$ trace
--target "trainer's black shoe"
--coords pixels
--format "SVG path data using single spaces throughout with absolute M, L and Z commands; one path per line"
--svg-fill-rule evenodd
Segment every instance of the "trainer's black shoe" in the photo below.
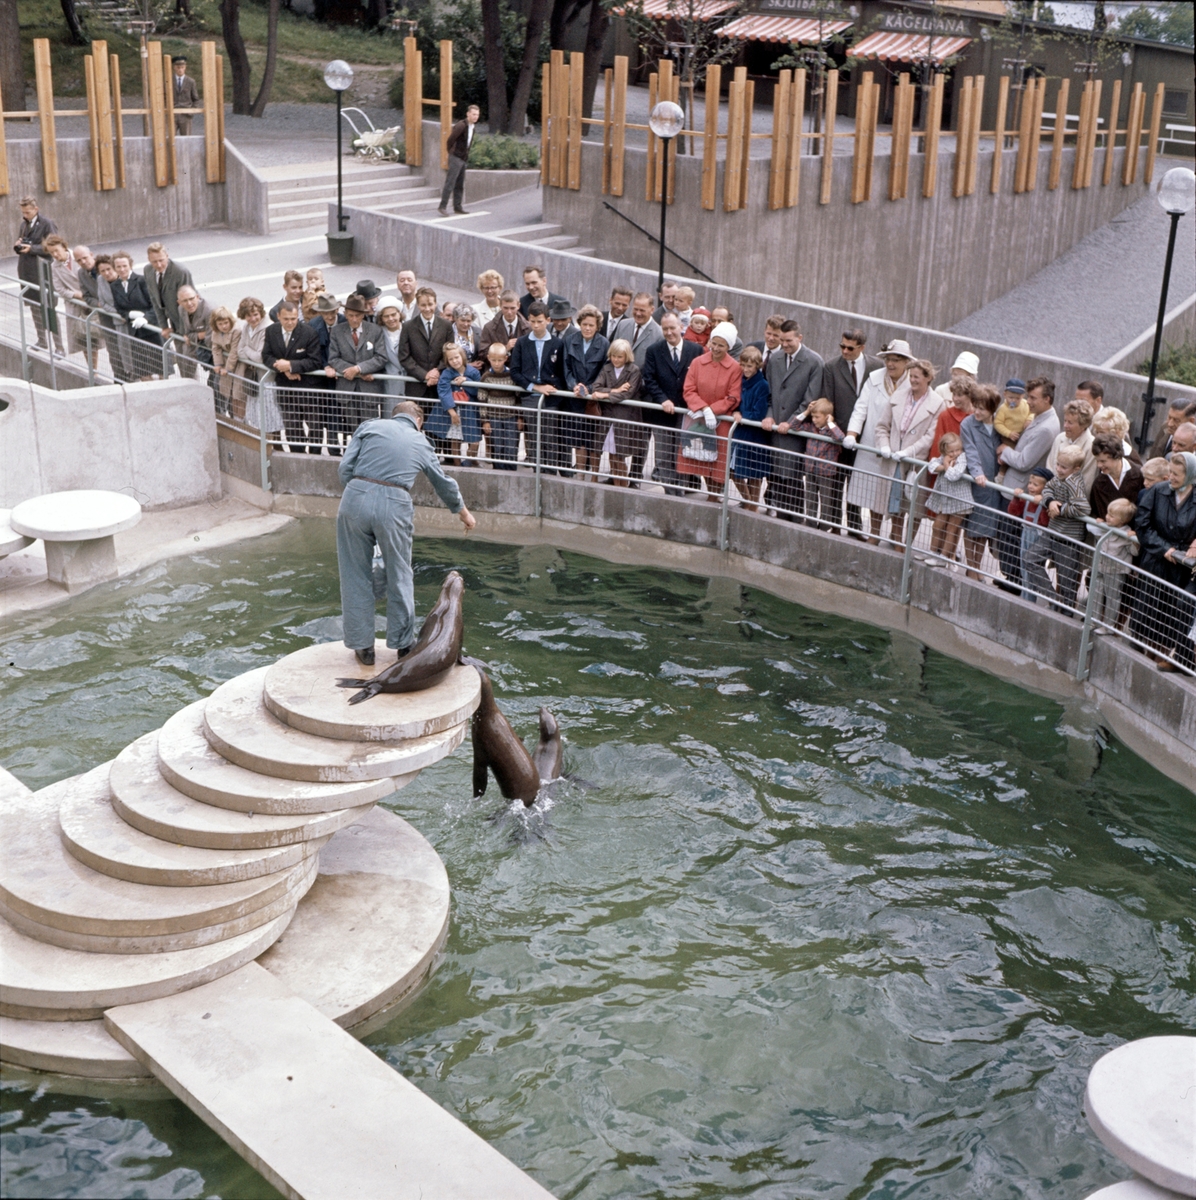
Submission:
M 355 650 L 355 655 L 357 659 L 362 665 L 371 666 L 375 665 L 375 650 L 373 646 Z

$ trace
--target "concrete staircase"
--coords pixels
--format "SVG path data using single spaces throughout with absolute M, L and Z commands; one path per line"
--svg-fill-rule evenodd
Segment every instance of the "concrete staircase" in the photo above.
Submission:
M 328 203 L 335 203 L 337 196 L 336 162 L 292 165 L 282 168 L 269 168 L 262 171 L 269 184 L 268 211 L 270 233 L 327 225 Z M 425 177 L 403 164 L 368 165 L 346 160 L 343 170 L 343 195 L 346 203 L 391 212 L 404 212 L 436 209 L 439 199 L 439 190 L 426 185 Z
M 539 221 L 535 223 L 503 229 L 485 230 L 492 236 L 557 250 L 569 250 L 575 254 L 591 256 L 595 253 L 595 248 L 580 246 L 581 237 L 566 233 L 562 225 Z

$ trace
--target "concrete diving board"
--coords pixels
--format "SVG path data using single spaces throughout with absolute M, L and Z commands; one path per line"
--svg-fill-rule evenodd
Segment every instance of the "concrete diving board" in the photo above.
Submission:
M 104 1022 L 111 1035 L 284 1194 L 297 1200 L 417 1200 L 421 1197 L 448 1200 L 550 1200 L 552 1195 L 332 1021 L 254 962 L 222 978 L 175 996 L 106 1010 Z

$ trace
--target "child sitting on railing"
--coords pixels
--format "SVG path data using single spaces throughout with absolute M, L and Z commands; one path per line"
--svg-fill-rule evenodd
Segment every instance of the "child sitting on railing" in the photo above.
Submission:
M 931 565 L 936 566 L 954 561 L 965 518 L 974 508 L 972 484 L 963 477 L 969 473 L 968 463 L 961 439 L 957 434 L 945 433 L 938 444 L 939 455 L 930 460 L 928 472 L 938 478 L 927 502 L 927 512 L 933 516 L 933 523 L 930 553 L 933 557 Z

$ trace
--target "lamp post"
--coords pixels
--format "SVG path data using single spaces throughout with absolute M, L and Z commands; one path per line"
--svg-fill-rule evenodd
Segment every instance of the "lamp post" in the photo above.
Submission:
M 649 119 L 650 130 L 663 142 L 661 185 L 661 217 L 658 283 L 658 297 L 663 287 L 665 268 L 666 241 L 665 243 L 668 196 L 668 159 L 670 143 L 684 127 L 684 113 L 680 106 L 672 101 L 661 101 L 653 109 Z
M 332 60 L 324 70 L 324 82 L 335 92 L 337 109 L 336 123 L 337 135 L 337 233 L 327 235 L 329 258 L 332 263 L 339 265 L 348 265 L 352 260 L 353 236 L 344 232 L 347 221 L 343 206 L 342 93 L 351 86 L 354 76 L 353 70 L 348 63 L 342 60 Z
M 1144 397 L 1144 409 L 1141 429 L 1138 441 L 1139 451 L 1144 453 L 1149 443 L 1149 431 L 1156 399 L 1154 394 L 1163 330 L 1178 222 L 1196 203 L 1196 173 L 1187 168 L 1177 167 L 1168 171 L 1161 181 L 1156 197 L 1160 205 L 1170 217 L 1170 226 L 1149 375 L 1148 387 Z

